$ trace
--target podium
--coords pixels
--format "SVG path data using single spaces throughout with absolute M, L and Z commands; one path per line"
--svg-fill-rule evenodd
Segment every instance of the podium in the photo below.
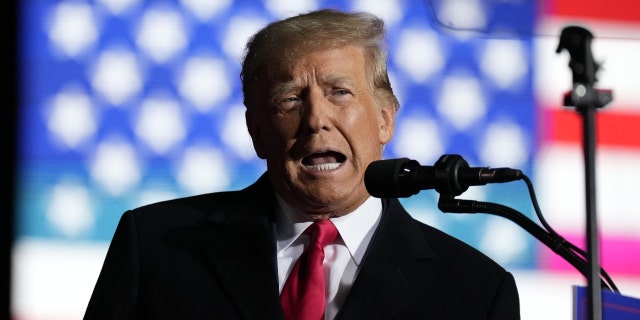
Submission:
M 603 290 L 602 293 L 602 320 L 640 320 L 640 299 L 623 295 L 609 291 Z M 587 287 L 581 286 L 573 286 L 574 320 L 587 320 L 589 313 L 588 294 Z

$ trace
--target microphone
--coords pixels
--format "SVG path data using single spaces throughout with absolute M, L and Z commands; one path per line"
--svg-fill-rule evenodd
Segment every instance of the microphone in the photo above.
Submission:
M 373 161 L 366 169 L 364 177 L 365 187 L 372 196 L 380 198 L 398 198 L 409 197 L 416 194 L 422 190 L 434 189 L 443 195 L 454 196 L 460 195 L 467 190 L 469 186 L 484 185 L 488 183 L 502 183 L 521 179 L 523 175 L 520 170 L 508 168 L 471 167 L 459 154 L 445 154 L 432 166 L 422 166 L 415 160 L 403 158 Z

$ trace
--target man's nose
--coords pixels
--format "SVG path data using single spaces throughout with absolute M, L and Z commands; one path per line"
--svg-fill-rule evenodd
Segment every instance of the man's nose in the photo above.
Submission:
M 304 122 L 306 122 L 306 126 L 311 133 L 315 133 L 324 130 L 328 130 L 332 124 L 334 116 L 333 112 L 334 110 L 332 105 L 325 95 L 321 92 L 310 92 L 307 99 L 305 109 Z

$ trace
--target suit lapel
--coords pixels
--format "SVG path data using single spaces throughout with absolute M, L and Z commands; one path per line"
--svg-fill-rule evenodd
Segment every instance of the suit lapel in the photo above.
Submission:
M 274 195 L 264 175 L 260 180 L 245 190 L 228 195 L 228 203 L 210 214 L 205 224 L 210 237 L 203 249 L 204 259 L 212 268 L 238 314 L 243 318 L 248 319 L 268 318 L 273 319 L 283 318 L 279 300 L 277 268 L 276 259 L 276 248 L 273 223 Z
M 370 244 L 361 269 L 337 318 L 342 319 L 389 319 L 408 301 L 427 288 L 433 274 L 428 271 L 433 254 L 411 217 L 404 210 L 397 200 L 384 200 L 382 218 L 375 235 Z

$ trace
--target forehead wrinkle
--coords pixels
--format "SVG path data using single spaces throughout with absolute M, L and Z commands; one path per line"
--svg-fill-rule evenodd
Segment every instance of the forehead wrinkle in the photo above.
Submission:
M 326 85 L 342 85 L 340 84 L 352 85 L 353 83 L 351 77 L 345 75 L 333 74 L 325 74 L 323 75 L 322 75 L 320 79 L 319 78 L 321 84 Z

